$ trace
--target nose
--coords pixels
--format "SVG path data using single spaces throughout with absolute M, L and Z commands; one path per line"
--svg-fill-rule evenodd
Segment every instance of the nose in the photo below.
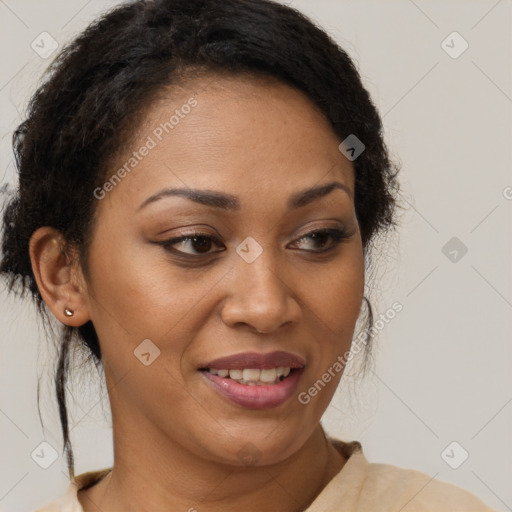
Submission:
M 233 270 L 232 280 L 230 284 L 230 292 L 223 304 L 221 315 L 224 323 L 233 328 L 244 326 L 248 327 L 260 333 L 270 333 L 285 325 L 299 322 L 302 316 L 301 307 L 293 295 L 292 284 L 287 282 L 277 268 L 271 269 L 264 257 L 260 256 L 257 260 L 249 264 L 242 260 Z

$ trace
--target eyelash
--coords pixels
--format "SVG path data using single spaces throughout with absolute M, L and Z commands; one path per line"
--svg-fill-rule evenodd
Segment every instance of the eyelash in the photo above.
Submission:
M 219 239 L 215 236 L 205 233 L 195 232 L 192 233 L 161 242 L 156 242 L 157 244 L 162 246 L 167 250 L 179 256 L 190 260 L 197 259 L 219 252 L 223 252 L 223 250 L 219 251 L 194 254 L 188 253 L 174 249 L 172 246 L 184 241 L 191 241 L 195 239 L 209 240 L 219 246 L 220 242 Z M 297 239 L 296 242 L 309 238 L 315 235 L 328 235 L 332 240 L 331 246 L 326 249 L 318 250 L 305 250 L 305 252 L 316 254 L 329 252 L 335 249 L 343 240 L 348 239 L 351 235 L 345 230 L 337 228 L 324 228 L 309 232 Z

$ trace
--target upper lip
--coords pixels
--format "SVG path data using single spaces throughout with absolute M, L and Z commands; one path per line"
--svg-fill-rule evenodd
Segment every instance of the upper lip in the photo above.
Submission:
M 283 351 L 275 351 L 268 353 L 259 353 L 251 352 L 236 354 L 216 359 L 201 366 L 200 369 L 224 369 L 228 370 L 235 369 L 266 369 L 279 367 L 302 368 L 305 366 L 305 361 L 302 357 Z

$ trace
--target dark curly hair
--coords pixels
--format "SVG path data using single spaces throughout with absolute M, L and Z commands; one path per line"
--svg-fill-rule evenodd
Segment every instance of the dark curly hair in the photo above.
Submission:
M 365 144 L 365 151 L 353 162 L 355 171 L 355 205 L 367 267 L 369 263 L 368 255 L 378 234 L 397 226 L 395 216 L 398 203 L 398 165 L 391 163 L 383 137 L 381 120 L 352 60 L 326 33 L 295 9 L 267 0 L 141 0 L 122 4 L 100 17 L 61 51 L 46 71 L 43 82 L 30 100 L 26 118 L 15 131 L 12 141 L 20 184 L 3 211 L 2 249 L 0 272 L 7 281 L 9 290 L 29 291 L 42 317 L 51 320 L 35 281 L 29 254 L 29 239 L 39 227 L 50 226 L 61 232 L 68 247 L 77 248 L 83 271 L 88 275 L 88 249 L 92 235 L 97 200 L 92 191 L 105 182 L 113 156 L 126 147 L 139 114 L 147 110 L 157 93 L 166 87 L 182 84 L 191 76 L 226 74 L 233 76 L 244 74 L 272 77 L 301 90 L 324 114 L 341 140 L 354 133 Z M 97 366 L 101 366 L 100 344 L 93 324 L 89 321 L 81 327 L 62 326 L 55 382 L 69 476 L 74 476 L 73 452 L 70 442 L 65 390 L 69 371 L 70 351 L 74 346 L 84 349 Z M 371 306 L 366 297 L 368 326 L 374 322 Z M 370 350 L 372 331 L 366 327 L 366 354 Z

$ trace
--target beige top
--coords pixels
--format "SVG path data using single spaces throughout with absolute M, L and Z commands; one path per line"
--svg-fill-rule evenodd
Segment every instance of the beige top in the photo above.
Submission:
M 421 472 L 385 464 L 369 463 L 363 453 L 360 443 L 355 441 L 349 443 L 330 438 L 330 442 L 348 459 L 338 474 L 331 480 L 305 512 L 481 512 L 495 512 L 472 494 L 451 484 L 436 480 Z M 108 473 L 111 467 L 96 471 L 92 471 L 78 475 L 70 483 L 64 496 L 34 512 L 84 512 L 77 497 L 77 490 L 91 486 Z

